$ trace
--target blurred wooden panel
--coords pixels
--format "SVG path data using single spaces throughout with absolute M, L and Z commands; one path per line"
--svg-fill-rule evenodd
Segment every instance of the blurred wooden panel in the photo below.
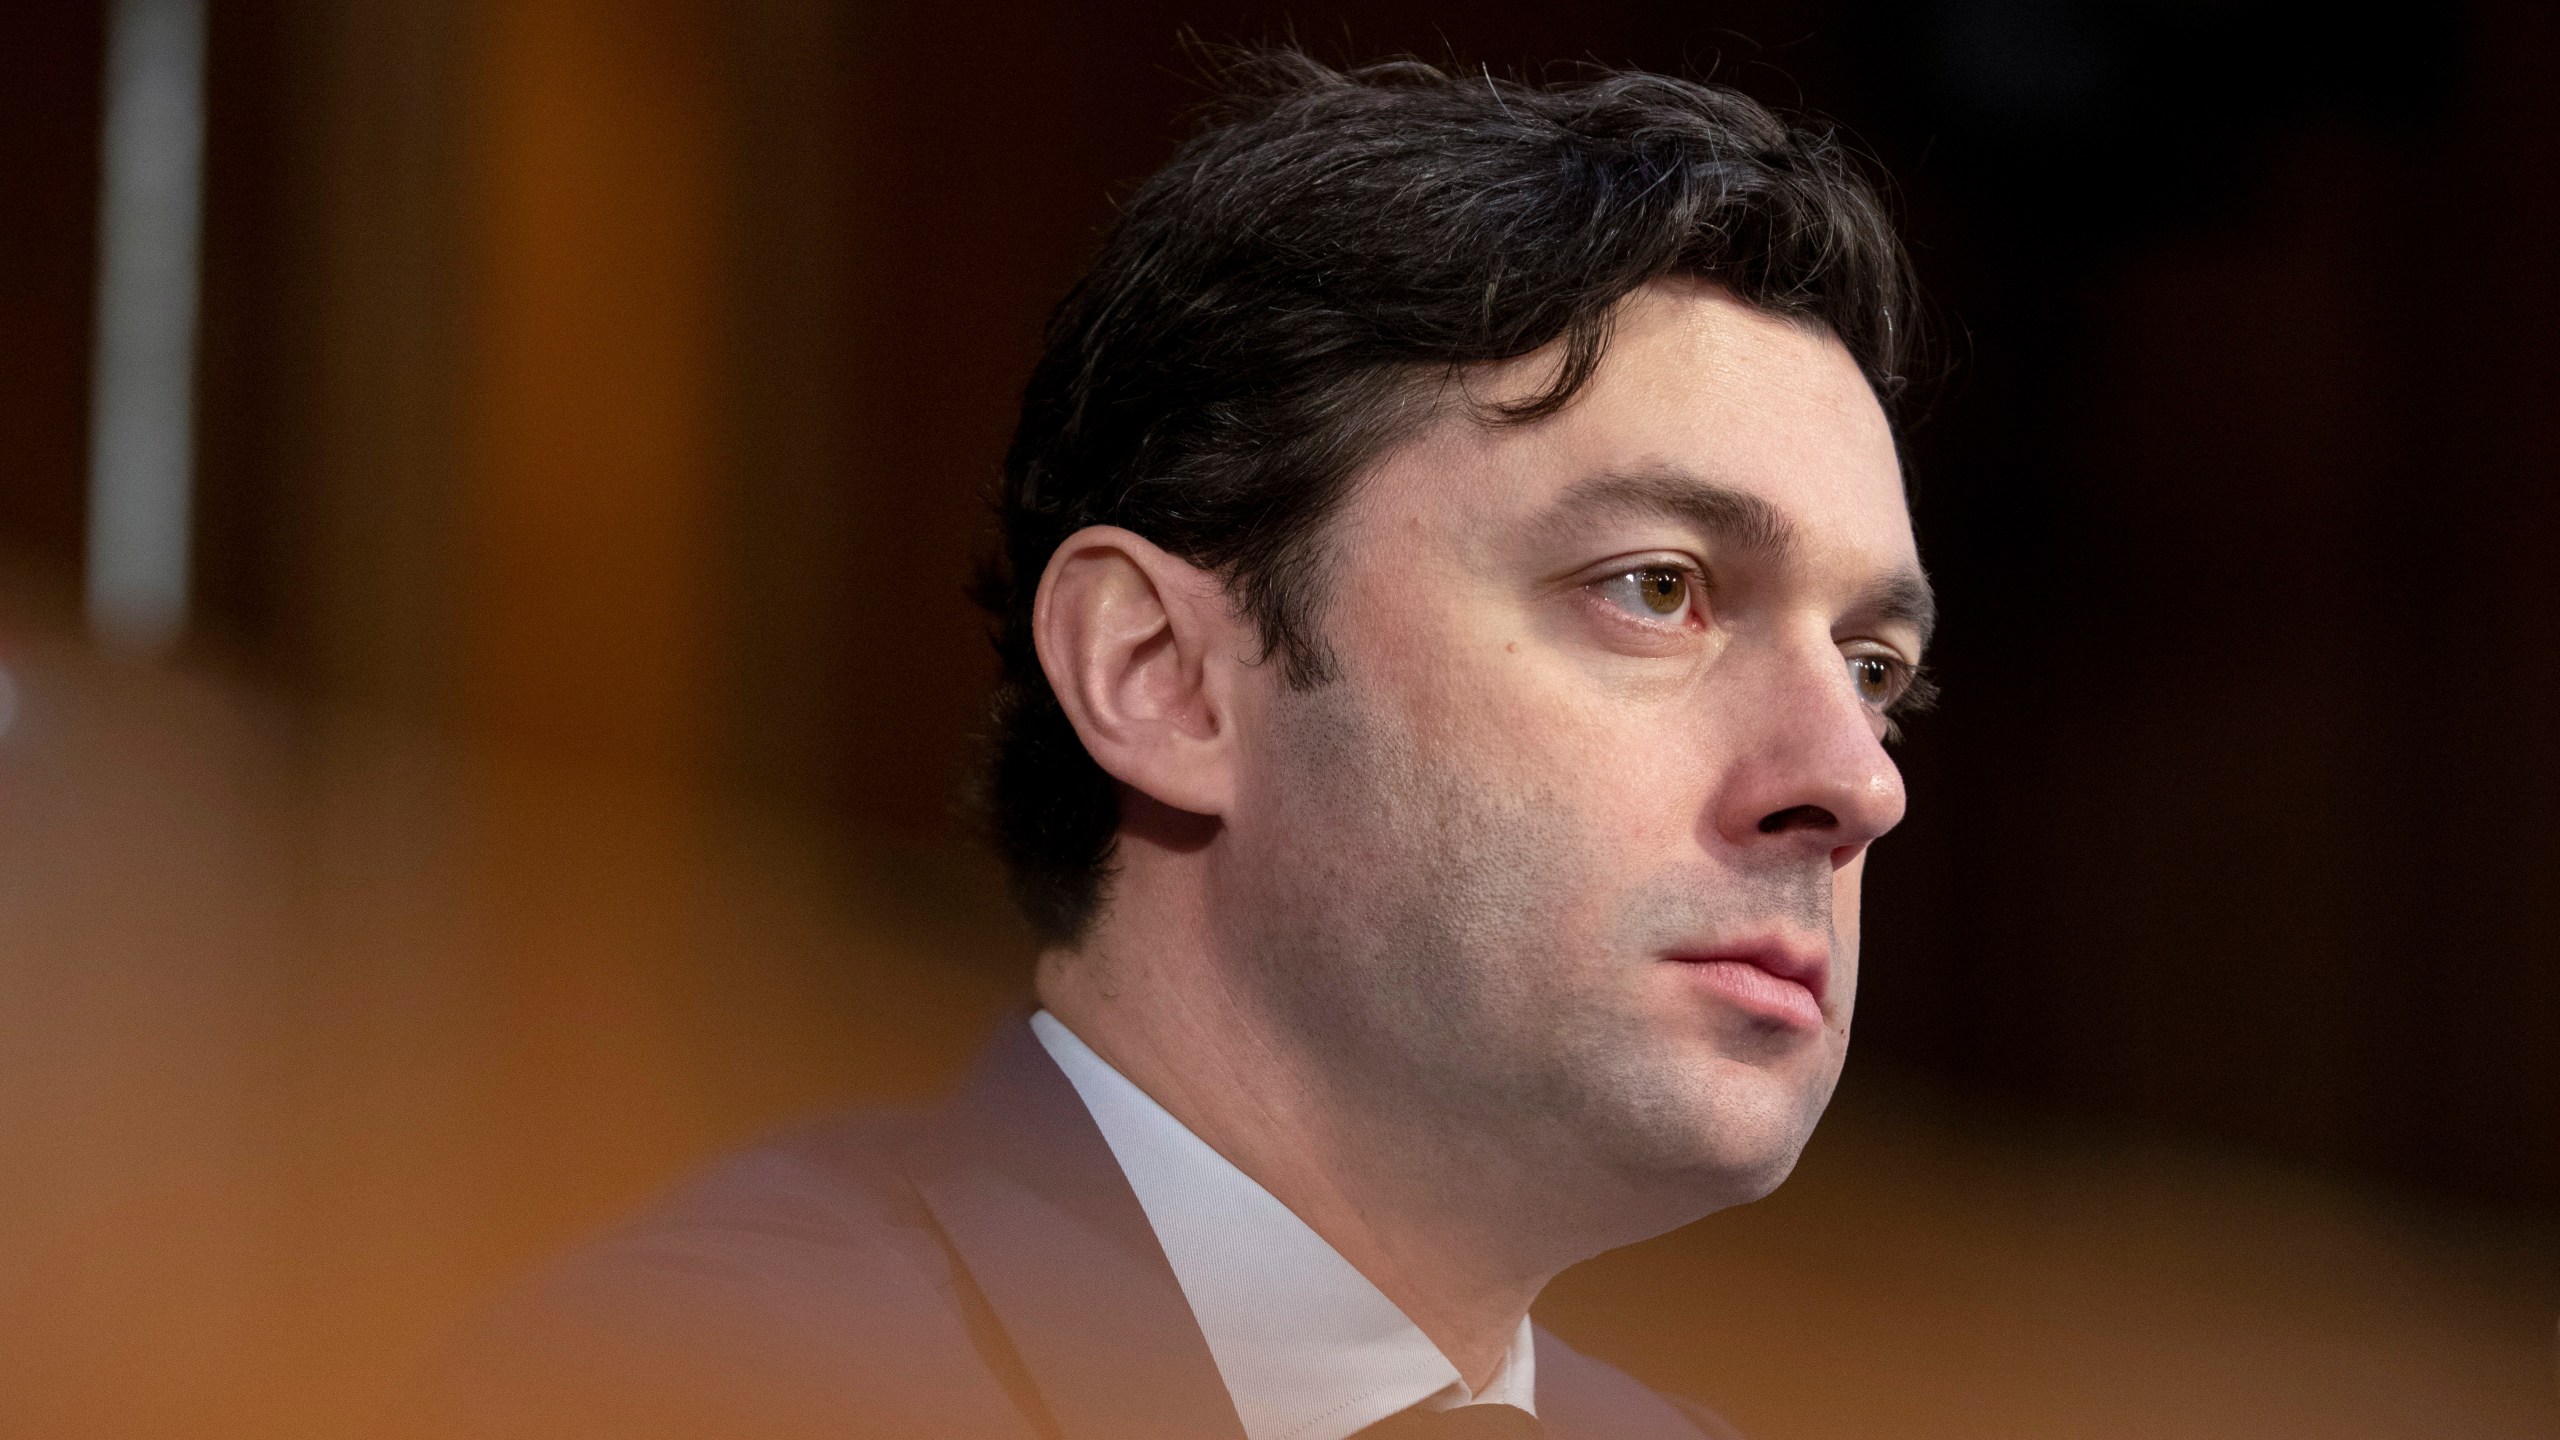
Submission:
M 0 207 L 0 556 L 21 569 L 38 568 L 61 594 L 75 594 L 85 538 L 87 427 L 105 18 L 104 0 L 69 0 L 13 10 L 8 41 L 0 46 L 0 179 L 8 199 Z
M 201 356 L 197 563 L 204 630 L 221 659 L 298 699 L 404 723 L 445 725 L 455 712 L 458 495 L 467 278 L 460 189 L 469 10 L 443 0 L 229 0 L 209 11 L 207 272 Z
M 466 953 L 489 982 L 483 1095 L 493 1131 L 517 1145 L 503 1163 L 521 1198 L 574 1215 L 652 1175 L 665 1154 L 693 1149 L 709 1125 L 699 1083 L 702 997 L 690 962 L 705 900 L 708 741 L 723 689 L 711 652 L 722 437 L 726 90 L 716 6 L 684 0 L 514 0 L 479 7 L 467 35 L 462 217 L 470 306 L 460 362 L 462 453 L 456 503 L 458 746 L 471 825 L 461 870 L 470 905 Z M 618 1109 L 644 1123 L 597 1128 L 592 1118 Z
M 486 7 L 477 30 L 467 206 L 475 270 L 468 381 L 464 539 L 466 716 L 474 744 L 541 753 L 553 763 L 688 772 L 700 764 L 711 694 L 706 649 L 722 365 L 723 78 L 714 7 L 675 0 L 524 0 Z

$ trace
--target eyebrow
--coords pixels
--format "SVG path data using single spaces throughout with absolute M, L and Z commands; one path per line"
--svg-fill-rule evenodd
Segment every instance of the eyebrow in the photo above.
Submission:
M 1915 570 L 1901 570 L 1867 588 L 1853 608 L 1874 615 L 1883 620 L 1907 623 L 1917 632 L 1920 649 L 1926 650 L 1936 628 L 1938 611 L 1933 589 L 1924 575 Z
M 1550 524 L 1564 526 L 1595 517 L 1634 514 L 1666 515 L 1684 521 L 1720 541 L 1772 561 L 1784 560 L 1800 546 L 1795 523 L 1767 499 L 1672 466 L 1635 471 L 1605 473 L 1574 483 L 1547 513 Z
M 1764 497 L 1708 479 L 1673 465 L 1641 470 L 1605 473 L 1574 483 L 1548 512 L 1548 523 L 1564 527 L 1593 517 L 1632 514 L 1666 515 L 1685 522 L 1717 540 L 1771 562 L 1784 561 L 1802 546 L 1797 523 Z M 1937 625 L 1938 607 L 1929 580 L 1917 569 L 1900 569 L 1864 588 L 1850 608 L 1885 621 L 1907 623 L 1917 631 L 1921 648 L 1925 649 Z

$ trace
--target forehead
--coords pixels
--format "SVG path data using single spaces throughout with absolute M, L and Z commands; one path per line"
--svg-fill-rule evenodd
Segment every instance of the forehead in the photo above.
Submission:
M 1353 519 L 1491 537 L 1547 513 L 1576 487 L 1607 476 L 1681 473 L 1757 497 L 1788 524 L 1807 563 L 1872 571 L 1916 568 L 1916 555 L 1891 428 L 1855 360 L 1828 331 L 1750 308 L 1717 287 L 1697 282 L 1661 282 L 1638 291 L 1623 302 L 1607 349 L 1588 386 L 1553 417 L 1525 425 L 1487 425 L 1458 402 L 1420 434 L 1381 458 L 1352 504 Z M 1499 403 L 1536 396 L 1555 374 L 1557 347 L 1466 377 L 1462 400 Z

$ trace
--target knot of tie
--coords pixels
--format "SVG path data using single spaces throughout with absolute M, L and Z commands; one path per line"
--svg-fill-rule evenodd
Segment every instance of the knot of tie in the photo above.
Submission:
M 1543 1427 L 1534 1415 L 1507 1404 L 1477 1404 L 1437 1411 L 1418 1408 L 1398 1412 L 1356 1433 L 1352 1440 L 1543 1440 Z

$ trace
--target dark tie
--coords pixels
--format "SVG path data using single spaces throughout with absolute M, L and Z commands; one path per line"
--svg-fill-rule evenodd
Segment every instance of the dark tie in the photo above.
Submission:
M 1352 1440 L 1541 1440 L 1544 1430 L 1536 1417 L 1518 1408 L 1501 1404 L 1476 1404 L 1438 1412 L 1418 1408 L 1401 1411 L 1356 1433 Z

